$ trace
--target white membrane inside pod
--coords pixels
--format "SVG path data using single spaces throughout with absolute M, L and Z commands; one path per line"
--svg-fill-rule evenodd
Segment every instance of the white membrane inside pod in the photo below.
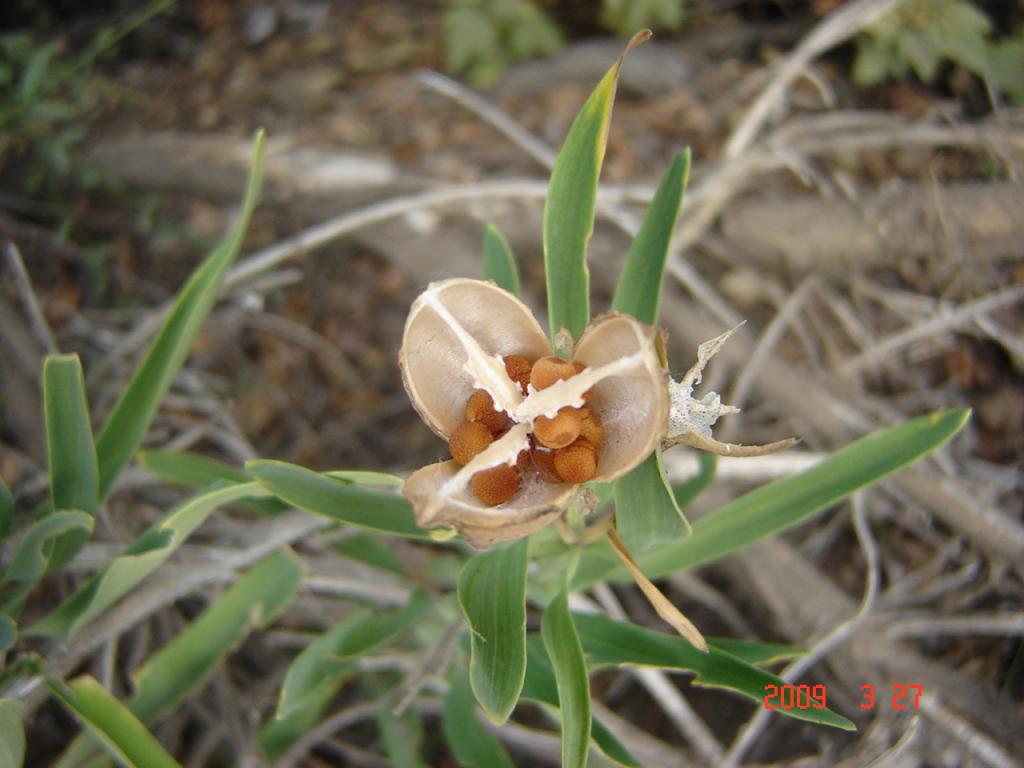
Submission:
M 623 315 L 610 315 L 596 320 L 582 335 L 576 347 L 575 360 L 593 369 L 596 375 L 619 359 L 629 360 L 630 364 L 602 377 L 594 386 L 594 393 L 587 404 L 598 413 L 604 427 L 604 441 L 599 452 L 599 462 L 595 480 L 611 479 L 634 467 L 647 456 L 667 429 L 669 406 L 668 377 L 660 364 L 656 348 L 656 331 L 633 318 Z M 573 378 L 583 378 L 589 370 Z
M 465 403 L 474 388 L 483 388 L 489 392 L 500 410 L 510 411 L 523 399 L 518 387 L 505 372 L 502 356 L 518 354 L 532 360 L 550 353 L 547 338 L 526 306 L 512 295 L 489 283 L 472 280 L 457 279 L 431 284 L 414 304 L 406 324 L 401 355 L 405 382 L 415 406 L 434 431 L 446 437 L 464 420 Z

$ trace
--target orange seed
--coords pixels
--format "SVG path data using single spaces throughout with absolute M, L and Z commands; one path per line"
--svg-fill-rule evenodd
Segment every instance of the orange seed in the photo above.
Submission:
M 527 384 L 529 383 L 532 366 L 526 358 L 520 355 L 509 355 L 502 358 L 505 365 L 506 371 L 511 379 L 520 385 L 521 390 L 524 395 L 527 394 Z
M 589 407 L 580 408 L 581 422 L 580 437 L 584 439 L 595 447 L 600 446 L 604 438 L 604 429 L 602 421 L 596 411 Z
M 449 439 L 449 447 L 453 458 L 458 464 L 463 466 L 488 447 L 494 439 L 490 431 L 483 423 L 472 421 L 466 421 L 453 431 Z
M 565 482 L 575 484 L 587 482 L 595 476 L 598 462 L 597 450 L 592 445 L 582 438 L 577 440 L 568 446 L 555 451 L 553 461 L 555 471 L 560 479 Z
M 513 467 L 503 464 L 475 473 L 470 480 L 470 487 L 475 496 L 486 506 L 494 506 L 503 503 L 508 500 L 520 489 L 520 479 L 518 471 Z
M 569 445 L 579 436 L 582 425 L 580 410 L 575 408 L 562 407 L 552 419 L 542 416 L 535 418 L 533 426 L 533 434 L 538 442 L 546 448 L 561 448 Z
M 493 434 L 506 430 L 510 425 L 510 419 L 507 413 L 495 410 L 493 399 L 487 391 L 478 388 L 471 395 L 466 402 L 465 415 L 468 420 L 482 423 Z
M 573 363 L 555 356 L 547 356 L 536 361 L 530 373 L 530 382 L 536 390 L 542 390 L 561 380 L 570 378 L 577 372 Z

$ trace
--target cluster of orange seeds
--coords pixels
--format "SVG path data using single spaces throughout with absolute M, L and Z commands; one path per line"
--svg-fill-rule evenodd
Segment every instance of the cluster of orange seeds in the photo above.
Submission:
M 599 448 L 604 438 L 604 428 L 597 413 L 586 405 L 580 408 L 564 407 L 552 417 L 539 417 L 534 420 L 534 430 L 530 437 L 530 449 L 521 451 L 515 466 L 501 465 L 474 473 L 469 485 L 476 497 L 488 507 L 506 502 L 520 489 L 524 473 L 534 471 L 544 482 L 580 484 L 593 478 L 596 474 Z M 466 421 L 454 430 L 449 439 L 449 446 L 454 460 L 462 467 L 513 426 L 509 414 L 495 409 L 491 395 L 483 390 L 475 390 L 468 399 L 465 408 Z M 558 381 L 569 378 L 584 370 L 585 366 L 553 356 L 543 357 L 532 364 L 523 356 L 511 355 L 503 358 L 507 373 L 526 396 L 530 383 L 536 391 L 546 388 Z M 592 395 L 589 390 L 584 396 L 584 402 Z

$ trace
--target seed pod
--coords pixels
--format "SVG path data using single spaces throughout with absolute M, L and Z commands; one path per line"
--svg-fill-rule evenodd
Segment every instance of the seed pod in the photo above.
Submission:
M 599 448 L 604 439 L 604 429 L 602 420 L 594 409 L 589 407 L 580 408 L 581 423 L 580 436 L 596 448 Z
M 474 391 L 467 401 L 465 412 L 466 420 L 483 423 L 492 434 L 497 434 L 502 432 L 510 426 L 511 420 L 506 412 L 495 410 L 493 399 L 487 391 L 478 389 Z
M 570 445 L 554 452 L 553 465 L 557 476 L 564 482 L 576 484 L 587 482 L 595 476 L 599 459 L 597 451 L 589 442 L 581 438 Z
M 490 445 L 494 439 L 490 431 L 483 423 L 472 421 L 467 421 L 454 430 L 449 440 L 449 447 L 454 460 L 462 467 Z
M 530 376 L 532 367 L 528 359 L 520 355 L 506 355 L 503 359 L 506 371 L 510 378 L 518 384 L 523 395 L 527 394 L 527 386 L 530 380 Z
M 553 418 L 541 416 L 534 420 L 533 433 L 538 443 L 545 447 L 555 449 L 564 447 L 572 443 L 580 434 L 582 423 L 579 409 L 566 407 L 559 410 Z
M 473 493 L 484 505 L 489 507 L 499 505 L 509 500 L 520 489 L 520 479 L 519 472 L 513 467 L 506 465 L 500 465 L 475 473 L 470 480 L 470 487 Z
M 536 361 L 530 373 L 530 382 L 536 390 L 546 389 L 557 381 L 570 378 L 577 372 L 573 363 L 556 356 L 546 356 Z
M 573 365 L 574 365 L 575 372 L 577 375 L 585 370 L 586 370 L 587 366 L 582 363 L 578 361 L 574 361 Z M 594 389 L 592 388 L 583 393 L 583 397 L 584 401 L 589 401 L 594 393 Z

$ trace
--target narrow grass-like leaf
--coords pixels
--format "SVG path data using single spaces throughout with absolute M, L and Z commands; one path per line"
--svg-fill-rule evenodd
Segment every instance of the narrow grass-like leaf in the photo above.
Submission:
M 409 574 L 401 561 L 388 545 L 388 541 L 380 534 L 366 532 L 347 537 L 330 545 L 332 550 L 342 556 L 394 574 L 403 578 L 407 578 Z
M 14 504 L 13 497 L 8 487 L 0 476 L 0 541 L 4 540 L 11 532 L 14 526 Z
M 84 675 L 68 684 L 52 681 L 50 687 L 52 693 L 97 736 L 114 757 L 131 768 L 181 768 L 178 764 L 133 714 L 94 679 Z
M 859 439 L 809 470 L 762 486 L 736 499 L 696 522 L 691 535 L 638 558 L 642 570 L 651 578 L 706 564 L 743 549 L 758 541 L 802 522 L 859 490 L 872 485 L 937 448 L 959 431 L 969 417 L 969 409 L 954 409 L 929 414 Z M 584 553 L 573 582 L 574 588 L 583 588 L 603 579 L 628 580 L 629 574 L 614 561 L 609 545 L 595 544 Z
M 557 711 L 559 700 L 555 675 L 541 638 L 538 633 L 531 633 L 527 639 L 527 672 L 522 693 L 523 699 L 546 705 Z M 592 717 L 591 730 L 591 738 L 603 753 L 617 763 L 632 768 L 641 768 L 641 764 L 596 717 Z
M 198 618 L 148 660 L 135 675 L 135 691 L 126 706 L 143 723 L 149 723 L 165 712 L 174 708 L 206 680 L 227 655 L 236 649 L 253 629 L 265 627 L 288 605 L 299 589 L 303 574 L 300 561 L 289 549 L 281 549 L 267 556 L 250 569 Z M 99 748 L 94 738 L 86 733 L 74 741 L 55 768 L 73 768 L 86 764 Z
M 243 483 L 201 493 L 175 507 L 101 571 L 90 579 L 51 613 L 25 630 L 24 634 L 68 638 L 100 614 L 157 568 L 219 507 L 245 498 L 258 497 L 267 493 L 256 483 Z
M 680 510 L 666 476 L 659 447 L 647 459 L 623 477 L 614 482 L 614 492 L 617 530 L 632 554 L 638 556 L 651 549 L 686 536 L 690 533 L 690 526 Z
M 568 605 L 568 592 L 566 586 L 544 610 L 541 625 L 541 634 L 544 646 L 550 660 L 557 685 L 562 734 L 562 768 L 581 768 L 586 765 L 591 729 L 591 712 L 590 687 L 587 666 Z
M 397 494 L 372 490 L 350 484 L 329 474 L 320 474 L 296 465 L 270 460 L 249 461 L 245 468 L 247 473 L 273 494 L 292 505 L 337 521 L 405 537 L 429 540 L 429 534 L 416 525 L 412 508 L 406 500 Z
M 197 453 L 160 449 L 149 449 L 138 452 L 138 463 L 168 483 L 192 489 L 201 489 L 218 482 L 244 483 L 251 480 L 242 470 L 224 462 Z M 275 498 L 241 499 L 241 505 L 263 514 L 277 514 L 288 509 L 289 505 Z
M 682 509 L 686 508 L 710 486 L 715 476 L 718 460 L 715 454 L 699 451 L 697 457 L 699 466 L 698 473 L 673 489 L 677 505 Z
M 652 325 L 656 324 L 668 251 L 676 225 L 690 169 L 690 151 L 687 149 L 677 155 L 663 177 L 645 216 L 640 229 L 632 244 L 613 296 L 612 307 L 614 311 L 630 314 L 642 322 Z
M 368 608 L 356 612 L 347 616 L 311 643 L 297 656 L 288 669 L 283 683 L 275 717 L 279 719 L 290 717 L 300 710 L 331 695 L 354 667 L 354 661 L 361 655 L 387 642 L 406 630 L 421 617 L 430 604 L 424 592 L 415 592 L 406 607 L 381 613 Z
M 97 457 L 92 433 L 81 365 L 77 355 L 61 355 L 46 357 L 43 367 L 43 396 L 52 510 L 74 509 L 96 516 L 99 503 Z M 76 528 L 53 541 L 48 567 L 49 572 L 56 571 L 71 559 L 87 541 L 91 529 Z
M 526 665 L 526 613 L 525 602 L 527 559 L 527 540 L 521 540 L 476 555 L 465 564 L 459 579 L 458 600 L 471 630 L 470 682 L 475 696 L 490 719 L 498 725 L 506 721 L 517 703 L 523 684 Z
M 98 436 L 96 447 L 99 464 L 99 496 L 105 498 L 122 468 L 128 463 L 144 436 L 174 378 L 186 359 L 195 337 L 214 305 L 228 269 L 238 254 L 259 194 L 263 173 L 263 134 L 261 130 L 255 136 L 250 174 L 238 219 L 232 232 L 195 271 L 180 292 L 163 324 L 108 417 Z
M 388 757 L 389 765 L 395 768 L 428 768 L 419 755 L 423 745 L 423 727 L 418 713 L 413 710 L 407 710 L 401 715 L 394 715 L 385 704 L 379 709 L 377 719 L 383 744 Z
M 485 229 L 483 245 L 483 274 L 485 279 L 492 280 L 503 289 L 517 296 L 521 296 L 521 286 L 519 272 L 515 258 L 505 238 L 495 226 L 488 224 Z
M 696 673 L 695 685 L 728 689 L 744 695 L 758 702 L 763 702 L 768 684 L 783 685 L 782 679 L 739 659 L 712 643 L 708 653 L 697 651 L 684 639 L 597 615 L 573 614 L 587 658 L 592 666 L 619 666 L 627 664 L 686 670 Z M 848 730 L 855 730 L 853 723 L 828 709 L 794 709 L 779 711 L 791 717 Z
M 25 735 L 23 721 L 23 703 L 16 699 L 0 699 L 0 766 L 8 766 L 12 768 L 21 768 L 24 759 L 25 745 Z
M 486 729 L 478 718 L 469 679 L 463 668 L 456 664 L 449 676 L 449 689 L 442 711 L 442 726 L 445 737 L 457 761 L 467 768 L 482 766 L 497 768 L 514 768 L 514 764 L 499 740 Z
M 759 667 L 799 658 L 806 655 L 806 650 L 792 645 L 751 641 L 734 638 L 715 637 L 707 639 L 710 645 L 735 657 L 748 664 Z
M 593 228 L 598 181 L 605 152 L 611 114 L 620 68 L 625 56 L 631 48 L 649 38 L 650 33 L 645 31 L 634 36 L 623 53 L 598 84 L 574 120 L 553 167 L 544 212 L 543 239 L 550 331 L 553 338 L 564 327 L 577 339 L 589 321 L 589 274 L 586 262 L 586 250 Z
M 45 575 L 54 543 L 70 536 L 86 540 L 95 523 L 93 516 L 85 512 L 74 510 L 62 510 L 51 514 L 33 524 L 21 540 L 3 577 L 3 587 L 0 591 L 0 610 L 14 618 L 20 611 L 24 600 L 35 584 Z

